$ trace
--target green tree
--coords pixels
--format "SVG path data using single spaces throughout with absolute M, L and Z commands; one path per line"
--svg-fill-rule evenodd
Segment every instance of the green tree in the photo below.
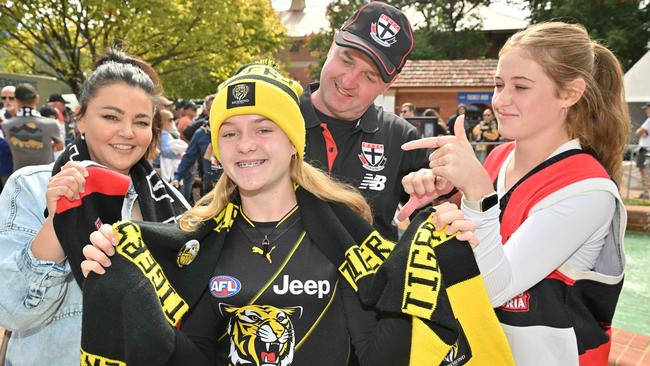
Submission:
M 285 32 L 268 0 L 224 1 L 202 0 L 76 0 L 39 0 L 21 1 L 3 0 L 0 6 L 0 29 L 4 29 L 4 38 L 0 38 L 0 49 L 15 62 L 20 62 L 32 71 L 56 77 L 69 85 L 75 93 L 79 92 L 82 82 L 97 56 L 107 47 L 116 46 L 149 62 L 160 75 L 167 94 L 173 97 L 201 97 L 216 90 L 216 86 L 241 64 L 256 58 L 267 57 L 281 47 Z
M 324 63 L 329 49 L 336 31 L 340 29 L 348 18 L 354 14 L 354 12 L 367 2 L 363 0 L 334 0 L 327 6 L 326 15 L 330 24 L 330 28 L 327 32 L 311 35 L 307 41 L 307 48 L 318 57 L 318 63 L 314 65 L 309 66 L 310 73 L 315 80 L 318 80 L 321 69 Z
M 600 41 L 616 54 L 625 69 L 630 67 L 647 52 L 647 46 L 650 39 L 650 2 L 637 0 L 595 0 L 591 1 L 571 0 L 526 0 L 525 4 L 531 12 L 530 19 L 532 24 L 550 20 L 560 20 L 572 23 L 579 23 L 584 25 L 590 33 L 591 37 Z
M 480 6 L 489 6 L 492 0 L 391 0 L 392 5 L 402 8 L 413 8 L 423 15 L 425 21 L 414 31 L 415 43 L 411 59 L 455 59 L 476 58 L 483 57 L 489 46 L 487 39 L 480 31 L 482 23 L 477 11 Z

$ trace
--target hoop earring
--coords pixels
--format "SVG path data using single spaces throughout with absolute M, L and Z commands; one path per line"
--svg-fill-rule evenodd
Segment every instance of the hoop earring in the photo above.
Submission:
M 297 153 L 294 153 L 291 157 L 292 160 L 297 160 Z

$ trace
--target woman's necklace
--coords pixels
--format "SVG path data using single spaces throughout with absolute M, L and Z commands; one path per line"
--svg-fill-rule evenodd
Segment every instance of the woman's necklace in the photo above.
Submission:
M 261 255 L 267 259 L 272 264 L 271 254 L 276 248 L 276 246 L 271 244 L 274 243 L 300 221 L 299 219 L 299 215 L 293 215 L 298 208 L 297 204 L 280 220 L 276 224 L 270 233 L 264 234 L 256 227 L 251 222 L 251 226 L 247 226 L 253 229 L 260 236 L 264 236 L 261 241 L 252 239 L 248 234 L 243 222 L 239 222 L 239 224 L 235 225 L 251 244 L 249 244 L 252 253 Z M 282 230 L 274 237 L 275 232 L 282 226 L 283 226 Z M 292 220 L 287 223 L 288 219 Z M 246 217 L 245 220 L 250 221 Z M 256 245 L 259 241 L 260 245 Z

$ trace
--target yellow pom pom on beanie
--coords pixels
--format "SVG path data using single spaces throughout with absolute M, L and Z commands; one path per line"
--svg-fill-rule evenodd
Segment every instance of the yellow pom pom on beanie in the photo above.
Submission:
M 218 144 L 219 136 L 219 130 L 224 121 L 233 116 L 251 114 L 261 115 L 272 121 L 281 128 L 295 147 L 300 158 L 304 156 L 305 138 L 305 123 L 299 107 L 299 98 L 303 90 L 299 83 L 282 75 L 278 70 L 264 63 L 251 63 L 241 67 L 236 74 L 220 84 L 210 111 L 211 140 L 216 157 L 220 159 Z

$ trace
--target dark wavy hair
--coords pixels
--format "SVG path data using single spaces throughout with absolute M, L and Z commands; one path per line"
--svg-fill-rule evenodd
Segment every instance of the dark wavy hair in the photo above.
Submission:
M 94 97 L 99 89 L 117 83 L 123 83 L 141 89 L 151 96 L 155 109 L 155 104 L 157 97 L 161 94 L 160 81 L 156 72 L 149 64 L 144 61 L 128 55 L 122 51 L 113 48 L 109 48 L 98 58 L 91 73 L 84 82 L 81 91 L 79 100 L 80 106 L 79 116 L 83 116 L 87 109 L 89 101 Z
M 154 120 L 152 122 L 152 140 L 144 156 L 149 160 L 152 159 L 158 142 L 160 131 L 155 119 L 157 115 L 156 111 L 162 91 L 160 80 L 156 72 L 149 64 L 144 61 L 129 55 L 118 49 L 109 48 L 98 58 L 91 73 L 84 82 L 81 91 L 79 100 L 80 106 L 79 117 L 83 116 L 86 112 L 90 101 L 97 93 L 101 89 L 117 83 L 124 83 L 130 86 L 138 88 L 147 93 L 151 98 L 153 109 Z

